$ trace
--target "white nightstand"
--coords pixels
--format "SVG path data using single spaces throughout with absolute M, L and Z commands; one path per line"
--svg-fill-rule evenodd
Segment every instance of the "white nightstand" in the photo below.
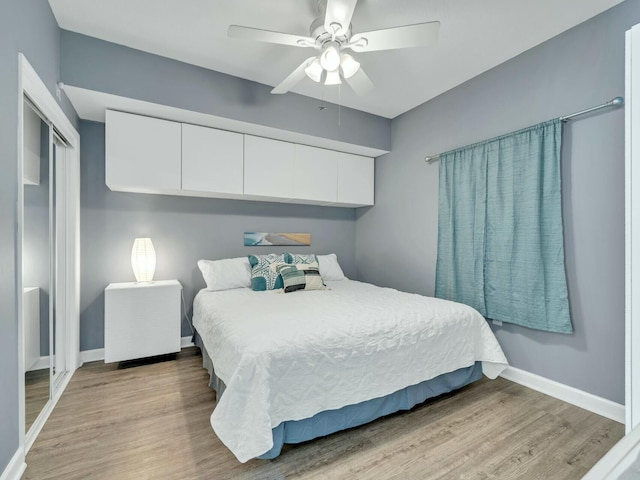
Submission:
M 105 363 L 148 357 L 181 351 L 181 307 L 180 302 L 182 285 L 176 280 L 168 280 L 149 283 L 110 283 L 105 290 Z

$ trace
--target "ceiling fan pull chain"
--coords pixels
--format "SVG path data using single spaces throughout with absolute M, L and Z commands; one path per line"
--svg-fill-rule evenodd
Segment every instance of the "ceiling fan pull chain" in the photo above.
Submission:
M 321 88 L 321 102 L 319 108 L 320 111 L 324 111 L 326 108 L 325 104 L 324 103 L 324 85 L 322 85 Z
M 338 126 L 341 126 L 341 84 L 339 84 L 338 87 L 338 111 Z

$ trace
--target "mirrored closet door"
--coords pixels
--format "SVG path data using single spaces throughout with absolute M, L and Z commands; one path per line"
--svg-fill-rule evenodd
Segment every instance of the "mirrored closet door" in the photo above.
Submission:
M 25 433 L 29 430 L 44 410 L 66 370 L 65 359 L 66 318 L 64 288 L 66 277 L 64 255 L 65 235 L 64 180 L 65 142 L 55 131 L 51 123 L 25 98 L 23 114 L 23 183 L 22 281 L 23 285 L 23 345 L 25 389 Z
M 60 105 L 61 97 L 57 100 L 24 55 L 18 53 L 19 70 L 18 81 L 19 88 L 17 177 L 17 200 L 15 213 L 18 225 L 16 254 L 17 262 L 15 281 L 17 296 L 18 328 L 19 422 L 19 449 L 24 455 L 28 452 L 77 368 L 81 365 L 79 346 L 80 288 L 80 134 Z

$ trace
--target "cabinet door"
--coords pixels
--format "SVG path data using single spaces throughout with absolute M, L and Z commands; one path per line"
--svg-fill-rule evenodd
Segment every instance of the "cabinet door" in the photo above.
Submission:
M 106 110 L 106 144 L 105 148 L 106 162 L 106 184 L 113 190 L 135 191 L 153 193 L 170 193 L 181 188 L 181 124 L 179 123 L 142 116 Z
M 374 205 L 374 159 L 369 157 L 343 153 L 338 153 L 338 203 L 360 206 Z
M 294 144 L 260 137 L 244 135 L 244 195 L 266 196 L 282 199 L 291 199 L 294 195 Z
M 338 152 L 319 148 L 295 144 L 295 153 L 294 192 L 295 199 L 316 201 L 330 203 L 336 203 L 337 197 Z
M 182 124 L 182 190 L 218 193 L 243 194 L 243 135 L 231 132 L 191 125 Z

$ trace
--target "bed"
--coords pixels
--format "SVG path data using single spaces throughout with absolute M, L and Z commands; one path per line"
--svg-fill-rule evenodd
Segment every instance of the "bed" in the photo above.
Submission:
M 328 290 L 283 294 L 282 290 L 252 291 L 249 287 L 219 291 L 200 290 L 194 301 L 193 324 L 196 330 L 195 340 L 202 350 L 204 364 L 211 376 L 210 386 L 217 391 L 217 402 L 211 417 L 211 425 L 218 437 L 242 463 L 254 458 L 276 458 L 284 443 L 297 443 L 359 425 L 400 410 L 409 409 L 427 399 L 459 388 L 479 379 L 482 374 L 494 379 L 507 365 L 506 358 L 484 318 L 475 310 L 462 304 L 411 294 L 346 279 L 326 282 Z

